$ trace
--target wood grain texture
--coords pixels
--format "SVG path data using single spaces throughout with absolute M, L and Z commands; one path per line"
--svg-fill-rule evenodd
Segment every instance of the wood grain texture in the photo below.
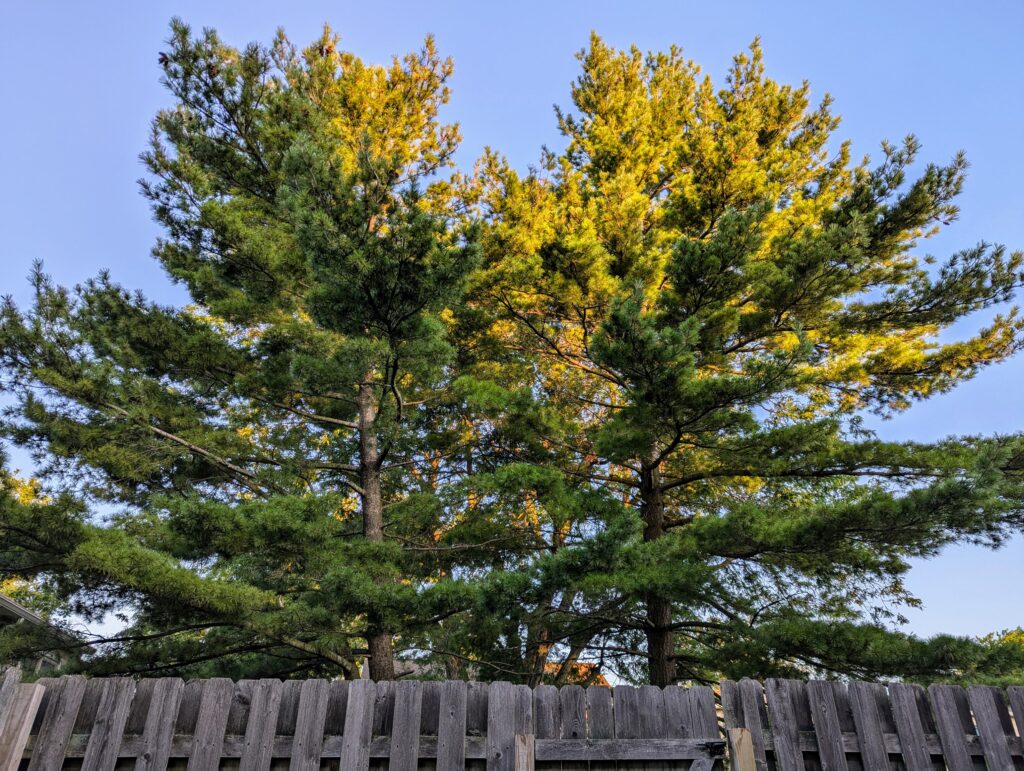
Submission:
M 328 705 L 329 683 L 322 679 L 305 680 L 301 687 L 290 767 L 291 771 L 318 771 L 320 767 L 321 753 Z
M 368 680 L 353 680 L 349 686 L 343 738 L 340 756 L 340 768 L 350 771 L 366 771 L 369 767 L 369 746 L 373 725 L 376 696 L 375 684 Z
M 549 685 L 540 685 L 535 688 L 533 693 L 534 703 L 535 729 L 534 735 L 538 738 L 546 739 L 559 737 L 561 733 L 561 705 L 559 695 L 559 689 Z
M 589 686 L 585 693 L 588 717 L 588 730 L 589 738 L 596 740 L 611 739 L 615 737 L 613 696 L 611 687 L 597 686 Z M 590 765 L 591 771 L 615 771 L 615 762 L 592 762 Z
M 640 712 L 640 689 L 636 687 L 627 685 L 621 685 L 612 689 L 614 712 L 615 736 L 616 741 L 638 739 L 641 735 Z M 616 764 L 619 771 L 642 771 L 643 765 L 639 761 Z
M 924 727 L 919 706 L 918 695 L 924 693 L 920 686 L 904 684 L 892 684 L 888 688 L 904 763 L 909 771 L 934 771 L 927 748 Z
M 490 684 L 488 700 L 487 735 L 487 771 L 513 771 L 514 766 L 515 716 L 515 686 L 507 682 L 495 682 Z
M 932 711 L 942 744 L 944 758 L 949 771 L 972 771 L 973 764 L 964 740 L 966 733 L 974 733 L 974 728 L 971 724 L 969 710 L 963 690 L 957 686 L 942 684 L 933 684 L 928 689 Z
M 768 725 L 764 688 L 761 684 L 753 680 L 745 678 L 739 682 L 739 694 L 743 712 L 744 726 L 750 730 L 752 743 L 754 748 L 755 761 L 761 771 L 767 771 L 766 750 L 768 746 L 765 735 L 765 729 Z
M 467 731 L 467 685 L 461 681 L 448 681 L 443 684 L 440 695 L 437 737 L 437 771 L 462 771 L 465 767 L 465 738 Z
M 250 706 L 244 736 L 244 740 L 240 764 L 242 768 L 258 771 L 265 771 L 270 768 L 273 751 L 283 686 L 280 680 L 270 678 L 259 680 L 252 684 L 250 695 Z
M 24 751 L 27 744 L 34 721 L 43 699 L 45 687 L 39 684 L 16 684 L 16 688 L 6 708 L 7 717 L 0 732 L 0 771 L 16 771 L 20 767 Z
M 113 771 L 118 758 L 124 732 L 136 687 L 135 681 L 130 678 L 111 678 L 106 680 L 91 729 L 89 739 L 82 766 L 82 771 Z
M 16 667 L 6 667 L 0 676 L 0 734 L 4 729 L 5 723 L 11 713 L 21 679 L 21 671 Z
M 537 762 L 611 760 L 623 761 L 662 762 L 704 759 L 708 760 L 723 757 L 726 743 L 723 739 L 634 739 L 626 740 L 617 738 L 613 740 L 589 740 L 537 739 L 535 743 L 535 754 Z
M 169 761 L 174 732 L 184 691 L 184 682 L 179 678 L 160 678 L 153 684 L 143 731 L 143 738 L 136 760 L 135 771 L 153 771 L 165 769 Z
M 227 722 L 235 685 L 229 678 L 213 678 L 203 682 L 196 723 L 188 764 L 188 771 L 218 771 Z
M 1014 766 L 1009 750 L 1008 737 L 1014 734 L 1003 693 L 999 689 L 991 687 L 974 685 L 967 689 L 968 702 L 975 721 L 989 771 L 1013 771 Z
M 417 771 L 419 756 L 423 691 L 421 683 L 410 681 L 397 682 L 395 689 L 394 715 L 391 733 L 391 751 L 389 761 L 389 771 Z
M 858 744 L 862 764 L 867 771 L 889 771 L 890 766 L 888 754 L 885 749 L 884 730 L 879 705 L 880 698 L 888 699 L 885 689 L 881 684 L 854 682 L 849 685 L 848 692 L 858 737 Z
M 569 740 L 587 740 L 586 701 L 586 693 L 580 685 L 568 685 L 557 689 L 559 707 L 558 711 L 559 717 L 558 738 Z M 562 771 L 587 771 L 588 763 L 581 761 L 568 760 L 562 763 Z M 535 727 L 539 718 L 535 713 L 534 718 Z
M 67 746 L 70 739 L 85 690 L 86 680 L 82 676 L 61 677 L 48 687 L 49 697 L 47 701 L 46 712 L 41 723 L 37 741 L 29 766 L 29 771 L 48 771 L 61 768 Z
M 849 771 L 842 738 L 842 728 L 839 721 L 838 712 L 832 683 L 827 681 L 813 681 L 799 685 L 807 691 L 812 722 L 817 736 L 818 752 L 823 771 Z
M 773 678 L 766 681 L 765 687 L 769 719 L 771 725 L 776 764 L 783 771 L 803 771 L 804 767 L 803 755 L 799 743 L 799 728 L 795 705 L 796 690 L 800 685 L 797 681 Z M 752 730 L 751 738 L 756 758 L 758 756 L 756 739 Z
M 535 771 L 535 736 L 532 734 L 518 734 L 515 736 L 514 757 L 514 767 L 515 771 Z
M 730 728 L 728 732 L 730 751 L 730 767 L 736 771 L 756 771 L 757 767 L 755 760 L 751 732 L 746 728 Z

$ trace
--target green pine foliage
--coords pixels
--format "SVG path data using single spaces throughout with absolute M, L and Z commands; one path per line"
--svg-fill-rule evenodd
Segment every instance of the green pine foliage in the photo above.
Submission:
M 153 254 L 192 300 L 186 307 L 162 307 L 102 276 L 69 290 L 36 270 L 31 308 L 6 301 L 0 313 L 0 366 L 11 401 L 0 426 L 6 439 L 34 454 L 38 478 L 29 485 L 7 475 L 0 503 L 0 574 L 22 581 L 53 609 L 93 620 L 120 613 L 127 628 L 83 660 L 91 672 L 357 677 L 364 659 L 377 680 L 401 675 L 589 683 L 603 673 L 658 684 L 732 677 L 828 675 L 979 678 L 1020 659 L 1016 637 L 923 640 L 895 631 L 909 560 L 967 540 L 995 547 L 1022 526 L 1021 437 L 955 437 L 933 444 L 884 442 L 863 428 L 864 413 L 895 414 L 1014 354 L 1024 340 L 1015 312 L 997 314 L 977 333 L 956 341 L 948 330 L 965 317 L 1011 301 L 1022 281 L 1022 255 L 982 243 L 943 261 L 918 252 L 927 235 L 954 219 L 966 161 L 917 168 L 918 142 L 884 146 L 881 161 L 852 163 L 827 99 L 812 107 L 807 86 L 789 87 L 767 78 L 759 45 L 738 57 L 720 89 L 676 48 L 658 55 L 616 50 L 594 37 L 559 125 L 566 142 L 525 175 L 489 151 L 469 176 L 450 173 L 459 128 L 441 121 L 452 67 L 428 39 L 421 50 L 378 67 L 342 50 L 329 30 L 302 51 L 284 38 L 239 50 L 175 21 L 161 62 L 172 105 L 155 117 L 142 189 L 165 233 Z M 0 650 L 26 649 L 32 641 L 4 635 Z

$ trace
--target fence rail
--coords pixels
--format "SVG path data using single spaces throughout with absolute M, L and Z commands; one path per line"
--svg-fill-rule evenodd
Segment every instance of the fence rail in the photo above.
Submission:
M 893 685 L 782 680 L 722 682 L 719 697 L 707 687 L 527 687 L 507 683 L 326 681 L 134 679 L 65 677 L 24 684 L 12 668 L 0 676 L 0 771 L 76 769 L 286 769 L 518 771 L 522 769 L 700 771 L 721 765 L 728 743 L 730 765 L 740 771 L 891 771 L 979 770 L 1024 771 L 1024 688 Z

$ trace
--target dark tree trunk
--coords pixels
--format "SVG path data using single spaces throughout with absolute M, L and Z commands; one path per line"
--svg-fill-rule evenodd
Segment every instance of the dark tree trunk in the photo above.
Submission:
M 672 684 L 676 678 L 674 658 L 674 638 L 672 630 L 672 603 L 652 590 L 646 594 L 646 634 L 650 684 L 663 687 Z M 664 535 L 665 506 L 660 481 L 660 474 L 656 458 L 653 454 L 641 464 L 640 494 L 641 502 L 641 512 L 644 522 L 644 541 L 655 541 Z
M 368 376 L 367 381 L 360 385 L 357 399 L 360 437 L 360 485 L 362 489 L 363 534 L 370 541 L 382 542 L 384 538 L 383 507 L 381 488 L 381 464 L 375 425 L 377 414 L 375 390 Z M 378 620 L 371 615 L 368 620 L 367 638 L 370 661 L 370 676 L 374 681 L 391 680 L 395 679 L 392 639 L 387 631 L 379 627 Z

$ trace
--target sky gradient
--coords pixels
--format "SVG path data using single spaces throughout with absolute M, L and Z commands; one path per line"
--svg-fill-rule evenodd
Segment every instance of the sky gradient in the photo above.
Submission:
M 675 42 L 720 83 L 732 56 L 760 34 L 769 75 L 783 82 L 810 80 L 815 101 L 827 90 L 844 119 L 837 135 L 852 140 L 855 157 L 878 153 L 879 141 L 915 133 L 924 143 L 923 159 L 945 162 L 963 148 L 971 163 L 959 221 L 920 248 L 940 258 L 983 240 L 1024 249 L 1024 93 L 1019 78 L 1019 36 L 1024 27 L 1024 4 L 1015 0 L 982 2 L 621 2 L 327 2 L 109 1 L 5 0 L 0 6 L 0 27 L 6 32 L 0 50 L 0 292 L 27 301 L 29 268 L 37 258 L 60 283 L 73 284 L 108 268 L 116 281 L 161 302 L 181 302 L 186 295 L 167 281 L 149 252 L 159 232 L 136 185 L 153 113 L 171 101 L 159 84 L 158 52 L 164 47 L 169 19 L 176 14 L 195 27 L 212 26 L 232 45 L 269 40 L 279 25 L 300 46 L 316 36 L 326 21 L 342 36 L 342 45 L 374 63 L 414 49 L 432 32 L 442 52 L 454 57 L 453 97 L 444 118 L 460 122 L 464 139 L 456 161 L 467 170 L 486 145 L 505 153 L 520 170 L 538 159 L 541 145 L 559 145 L 552 104 L 568 104 L 569 85 L 579 71 L 575 56 L 594 29 L 613 45 L 663 50 Z M 976 634 L 1024 625 L 1024 594 L 1017 590 L 1024 579 L 1024 539 L 1019 537 L 999 552 L 966 546 L 947 549 L 939 558 L 914 565 L 906 584 L 924 601 L 923 610 L 908 610 L 910 632 Z M 951 435 L 1024 432 L 1024 354 L 889 421 L 868 420 L 882 438 L 929 440 Z M 952 333 L 967 333 L 985 321 L 983 317 L 966 322 Z

